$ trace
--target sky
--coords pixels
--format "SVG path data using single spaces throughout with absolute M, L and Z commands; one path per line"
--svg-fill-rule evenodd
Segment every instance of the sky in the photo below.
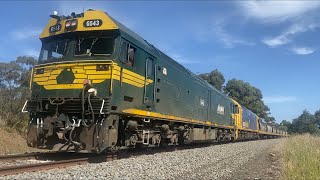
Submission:
M 96 9 L 103 10 L 116 19 L 124 24 L 159 49 L 195 73 L 204 73 L 217 69 L 222 72 L 226 80 L 234 78 L 243 80 L 262 90 L 264 103 L 269 106 L 271 114 L 279 122 L 296 118 L 305 109 L 313 113 L 320 108 L 319 84 L 320 70 L 319 46 L 320 36 L 320 1 L 188 1 L 100 1 L 84 0 L 82 1 L 0 1 L 0 14 L 2 21 L 0 31 L 0 62 L 8 62 L 21 55 L 38 56 L 41 45 L 39 36 L 49 19 L 49 15 L 56 10 L 59 15 L 68 15 L 72 12 L 80 13 L 85 9 Z

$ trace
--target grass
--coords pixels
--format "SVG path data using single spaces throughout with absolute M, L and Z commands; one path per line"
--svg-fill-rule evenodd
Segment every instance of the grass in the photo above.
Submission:
M 26 140 L 15 130 L 4 127 L 0 127 L 0 154 L 4 155 L 5 154 L 9 154 L 22 153 L 36 151 L 38 150 L 31 148 L 27 147 Z
M 320 180 L 320 137 L 315 136 L 307 134 L 302 135 L 298 135 L 289 137 L 286 141 L 284 145 L 282 168 L 282 179 L 289 180 Z

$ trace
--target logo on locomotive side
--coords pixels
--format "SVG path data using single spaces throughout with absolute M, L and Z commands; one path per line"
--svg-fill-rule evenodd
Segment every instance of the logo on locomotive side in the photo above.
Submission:
M 163 68 L 163 74 L 166 75 L 167 75 L 167 69 L 165 68 Z
M 224 109 L 224 107 L 219 104 L 217 108 L 217 113 L 223 115 L 225 114 Z
M 200 97 L 200 104 L 201 106 L 205 106 L 205 102 L 203 98 L 202 100 Z

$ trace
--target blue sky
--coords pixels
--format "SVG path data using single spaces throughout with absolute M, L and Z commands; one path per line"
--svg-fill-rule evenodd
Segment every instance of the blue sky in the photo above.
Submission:
M 265 103 L 271 108 L 271 113 L 279 122 L 284 119 L 291 120 L 299 115 L 304 109 L 308 109 L 312 113 L 320 108 L 320 98 L 318 91 L 320 84 L 316 79 L 320 77 L 319 36 L 320 25 L 319 18 L 320 1 L 243 1 L 239 2 L 231 1 L 226 2 L 220 1 L 215 2 L 205 1 L 178 1 L 174 2 L 164 1 L 154 2 L 140 1 L 89 1 L 48 1 L 44 2 L 38 1 L 0 1 L 0 14 L 2 21 L 0 31 L 0 61 L 5 62 L 12 60 L 21 55 L 38 56 L 41 44 L 38 37 L 53 11 L 57 10 L 59 14 L 69 14 L 74 11 L 78 13 L 90 8 L 104 10 L 160 49 L 195 73 L 201 73 L 208 72 L 216 68 L 222 72 L 227 80 L 233 78 L 241 79 L 262 90 Z

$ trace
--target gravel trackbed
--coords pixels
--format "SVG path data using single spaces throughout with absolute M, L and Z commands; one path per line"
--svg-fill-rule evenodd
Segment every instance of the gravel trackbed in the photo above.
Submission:
M 103 163 L 80 165 L 62 169 L 55 169 L 46 171 L 27 173 L 16 175 L 1 177 L 0 179 L 237 179 L 235 175 L 240 167 L 247 166 L 254 159 L 265 153 L 271 148 L 284 141 L 281 139 L 274 139 L 272 140 L 263 140 L 246 142 L 232 143 L 192 149 L 169 152 L 159 153 L 152 155 L 144 155 L 133 158 L 122 159 Z

